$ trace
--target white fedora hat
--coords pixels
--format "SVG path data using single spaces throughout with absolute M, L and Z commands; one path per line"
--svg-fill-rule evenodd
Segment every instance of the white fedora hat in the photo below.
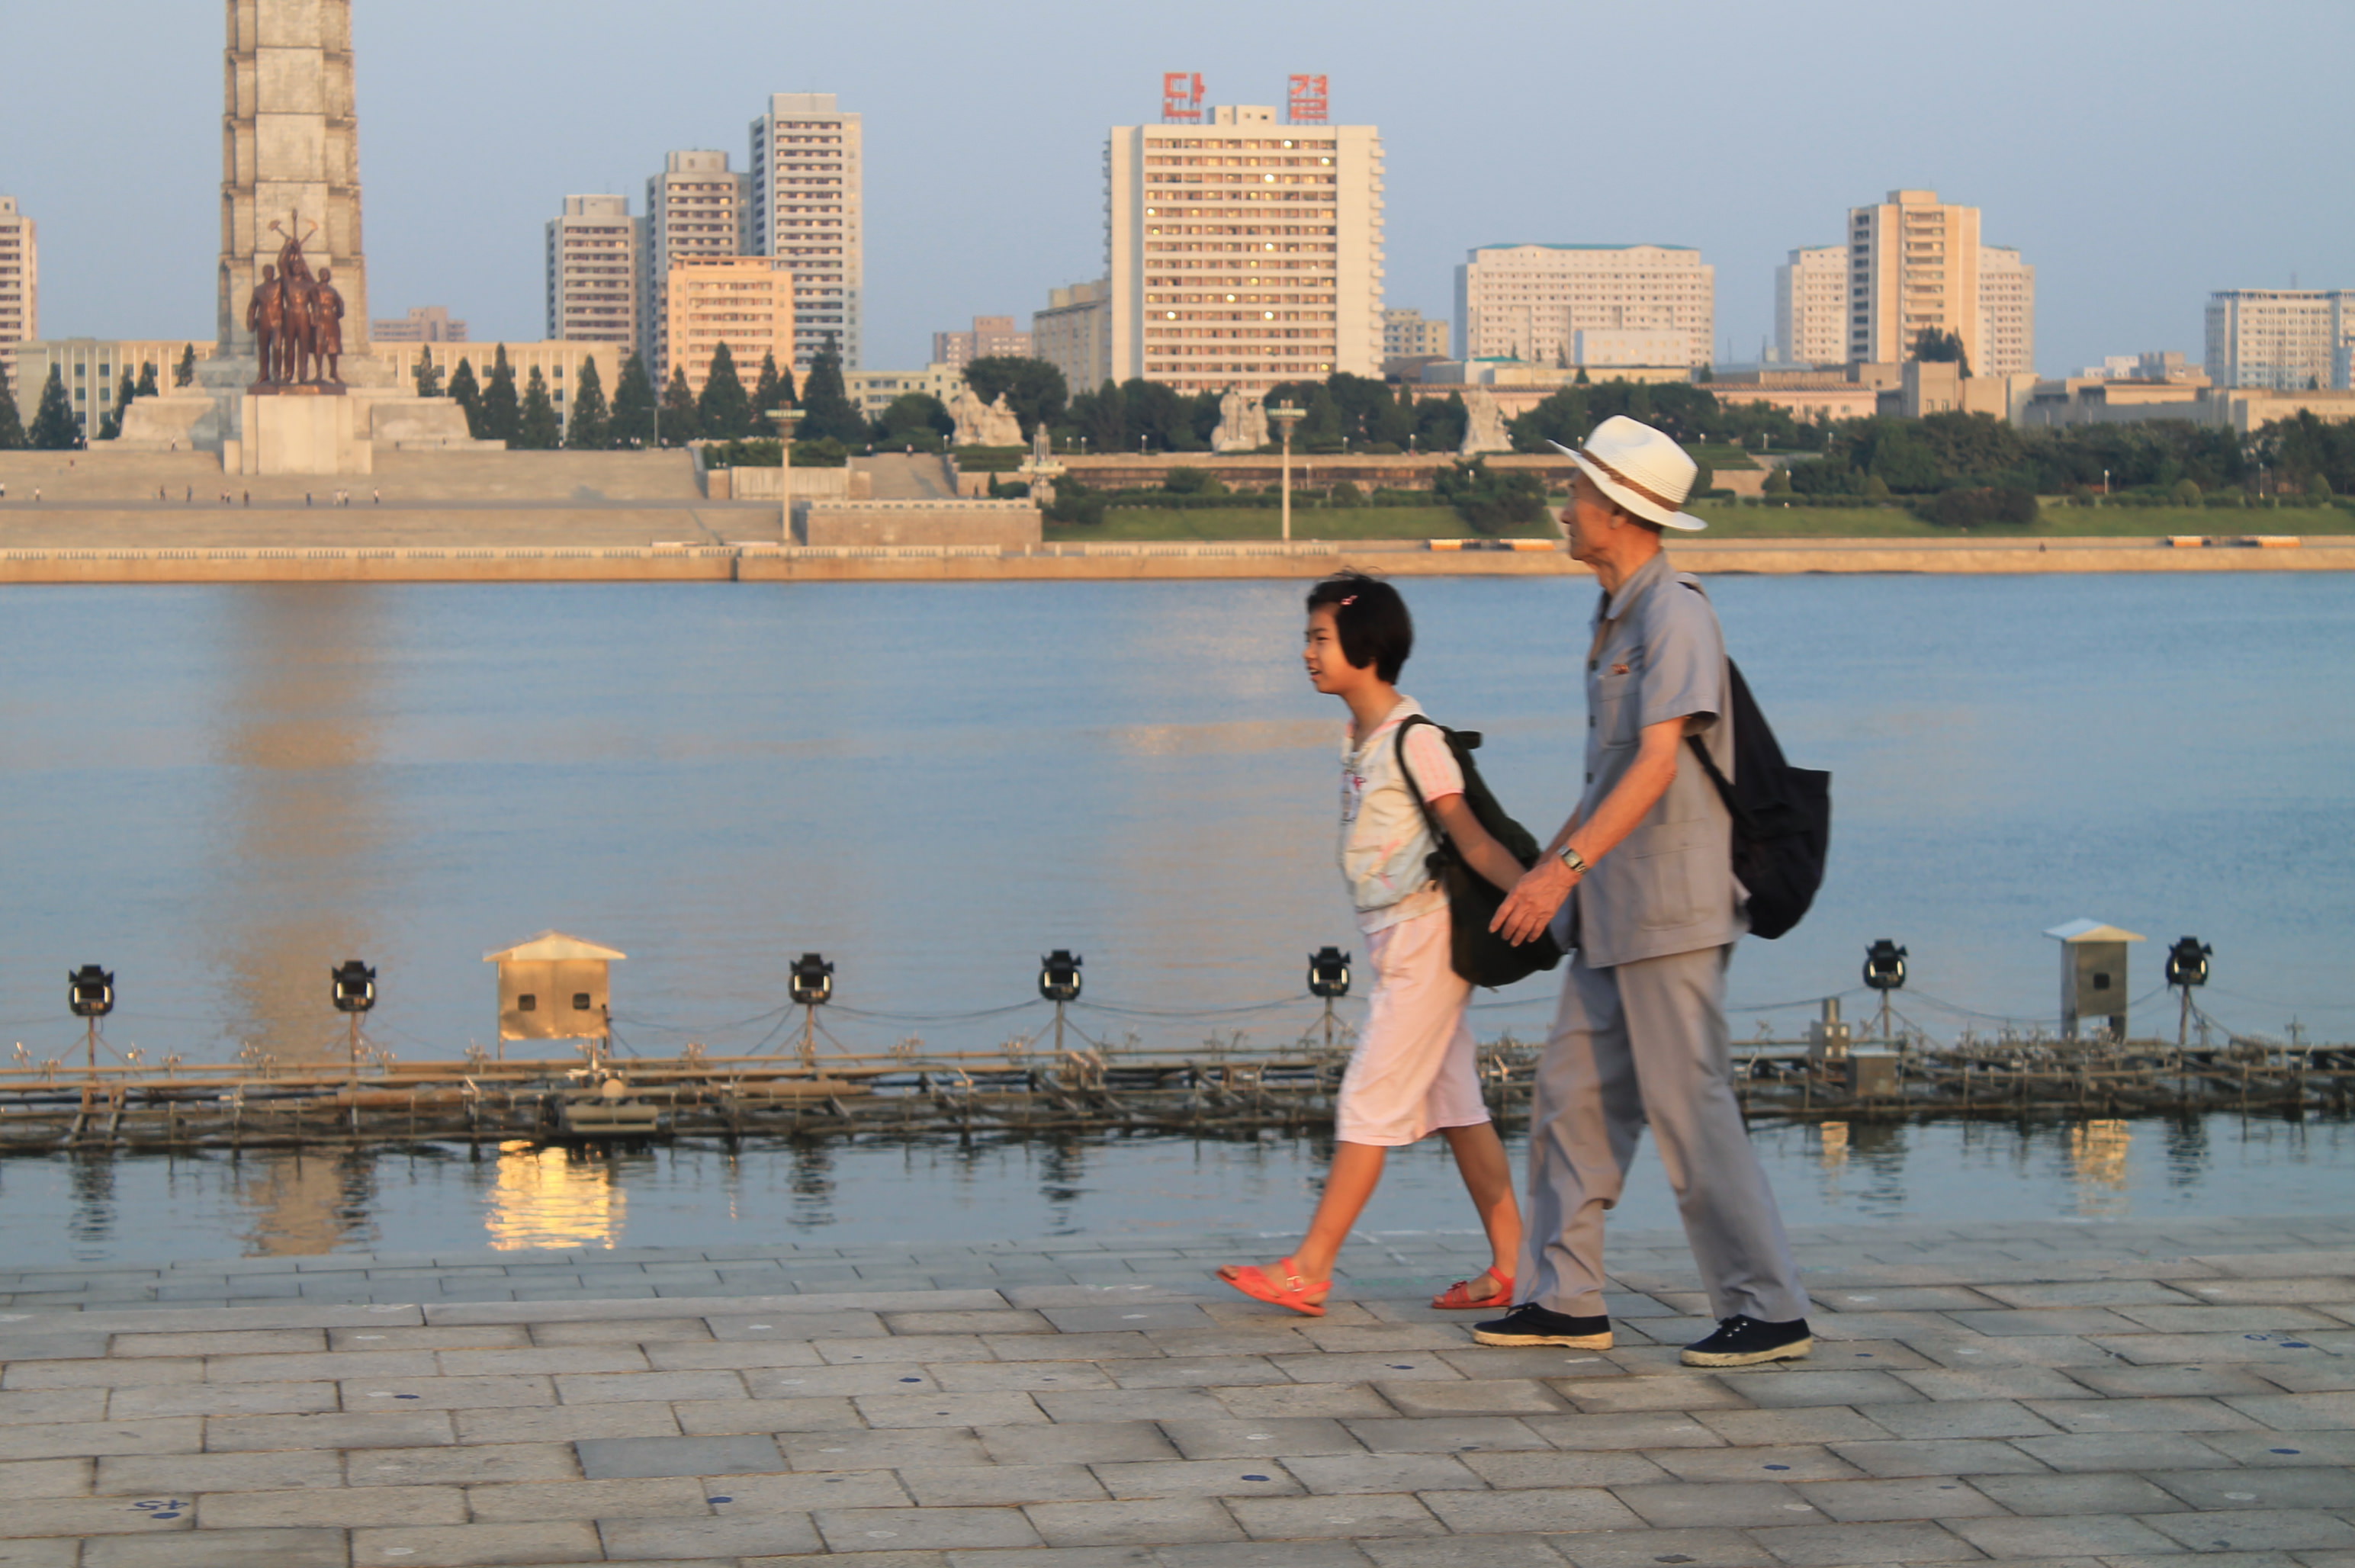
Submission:
M 1555 442 L 1548 443 L 1572 459 L 1608 498 L 1638 517 L 1668 528 L 1695 532 L 1708 528 L 1707 522 L 1681 511 L 1698 473 L 1698 464 L 1673 439 L 1658 430 L 1625 416 L 1612 416 L 1593 429 L 1582 450 L 1574 451 Z

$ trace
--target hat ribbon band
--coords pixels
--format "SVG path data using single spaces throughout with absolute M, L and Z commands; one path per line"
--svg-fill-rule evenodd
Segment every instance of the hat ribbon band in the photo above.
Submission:
M 1579 455 L 1585 461 L 1599 469 L 1615 483 L 1642 497 L 1672 512 L 1679 511 L 1681 504 L 1669 499 L 1625 475 L 1607 463 L 1595 456 L 1590 450 L 1582 449 Z

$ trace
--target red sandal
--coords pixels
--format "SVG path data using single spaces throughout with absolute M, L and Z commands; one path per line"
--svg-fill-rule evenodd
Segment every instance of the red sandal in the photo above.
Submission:
M 1283 1278 L 1281 1284 L 1255 1264 L 1220 1271 L 1217 1277 L 1249 1296 L 1310 1317 L 1327 1316 L 1326 1305 L 1305 1299 L 1308 1292 L 1330 1289 L 1330 1280 L 1308 1282 L 1293 1273 L 1293 1260 L 1287 1257 L 1278 1261 Z
M 1484 1272 L 1484 1277 L 1494 1278 L 1501 1288 L 1494 1295 L 1475 1299 L 1470 1293 L 1471 1280 L 1455 1282 L 1430 1302 L 1433 1307 L 1444 1310 L 1502 1310 L 1511 1306 L 1515 1288 L 1515 1277 L 1500 1273 L 1492 1266 Z

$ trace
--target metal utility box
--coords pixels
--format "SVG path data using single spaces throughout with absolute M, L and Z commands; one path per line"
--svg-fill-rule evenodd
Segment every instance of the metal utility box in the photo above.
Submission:
M 2079 1038 L 2082 1020 L 2092 1019 L 2106 1025 L 2115 1039 L 2125 1040 L 2128 1024 L 2128 944 L 2146 940 L 2142 935 L 2089 920 L 2080 920 L 2045 931 L 2044 934 L 2062 943 L 2062 1035 L 2067 1039 Z
M 625 959 L 625 954 L 551 930 L 511 949 L 485 954 L 485 962 L 498 965 L 499 1037 L 503 1040 L 540 1040 L 601 1039 L 610 1034 L 610 963 Z
M 1828 997 L 1823 1001 L 1821 1018 L 1809 1023 L 1807 1031 L 1809 1061 L 1816 1064 L 1843 1061 L 1849 1057 L 1852 1042 L 1851 1027 L 1842 1020 L 1840 1003 L 1837 997 Z
M 1900 1060 L 1897 1051 L 1885 1048 L 1859 1047 L 1849 1052 L 1847 1059 L 1849 1093 L 1857 1098 L 1894 1097 L 1900 1093 Z

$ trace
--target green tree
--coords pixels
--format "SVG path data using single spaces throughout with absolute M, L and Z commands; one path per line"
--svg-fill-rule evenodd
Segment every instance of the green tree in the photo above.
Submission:
M 660 408 L 659 435 L 665 447 L 681 447 L 698 438 L 698 405 L 687 381 L 684 368 L 677 367 L 665 390 Z
M 650 374 L 642 356 L 634 352 L 625 357 L 613 399 L 609 429 L 609 444 L 617 447 L 645 446 L 652 443 L 655 402 Z
M 1970 378 L 1971 370 L 1965 347 L 1958 334 L 1946 332 L 1935 327 L 1925 327 L 1918 334 L 1913 347 L 1912 358 L 1921 362 L 1959 364 L 1962 377 Z
M 1096 453 L 1120 450 L 1126 426 L 1123 390 L 1116 384 L 1108 379 L 1096 391 L 1082 391 L 1071 401 L 1069 427 L 1072 436 Z
M 1012 356 L 991 356 L 975 359 L 965 368 L 965 381 L 985 402 L 993 402 L 1003 393 L 1018 419 L 1024 438 L 1028 441 L 1040 421 L 1051 425 L 1062 417 L 1068 402 L 1068 388 L 1061 369 L 1041 359 Z
M 1524 527 L 1544 522 L 1548 512 L 1542 479 L 1527 469 L 1503 473 L 1489 470 L 1483 457 L 1475 456 L 1467 461 L 1459 461 L 1434 475 L 1433 489 L 1437 497 L 1454 507 L 1461 517 L 1478 533 L 1494 537 L 1513 527 Z
M 176 388 L 187 388 L 195 383 L 197 372 L 197 357 L 193 344 L 184 346 L 184 351 L 174 370 L 173 380 Z
M 559 422 L 541 368 L 536 366 L 530 371 L 519 412 L 517 435 L 512 444 L 521 450 L 554 450 L 561 444 Z
M 729 346 L 723 341 L 717 345 L 698 405 L 698 428 L 701 438 L 711 440 L 740 440 L 754 433 L 754 406 L 744 389 Z
M 602 450 L 613 444 L 612 419 L 594 357 L 584 358 L 573 390 L 570 416 L 566 423 L 564 446 L 576 450 Z
M 2170 490 L 2170 498 L 2178 507 L 2193 507 L 2202 506 L 2202 492 L 2196 482 L 2187 477 L 2177 482 Z
M 848 445 L 864 445 L 868 440 L 868 421 L 848 398 L 844 382 L 839 354 L 831 343 L 816 354 L 802 388 L 803 416 L 795 434 L 802 441 L 831 439 Z
M 135 389 L 136 395 L 140 397 L 154 398 L 161 395 L 156 367 L 151 362 L 143 362 Z
M 469 360 L 462 356 L 450 379 L 449 395 L 464 411 L 471 437 L 477 440 L 485 439 L 481 390 Z
M 505 442 L 511 447 L 518 445 L 521 436 L 521 409 L 514 369 L 502 344 L 496 347 L 493 366 L 482 392 L 481 404 L 483 425 L 482 438 Z
M 121 379 L 113 406 L 102 415 L 97 438 L 101 441 L 112 441 L 120 437 L 124 412 L 137 395 L 133 379 L 127 369 Z
M 0 353 L 0 451 L 23 450 L 29 443 L 15 397 L 12 383 L 11 356 Z
M 790 369 L 780 371 L 772 351 L 764 355 L 751 398 L 755 433 L 768 433 L 767 418 L 771 413 L 792 407 L 794 398 L 794 388 Z
M 893 400 L 878 421 L 878 441 L 884 444 L 917 445 L 930 451 L 940 447 L 954 432 L 954 420 L 937 398 L 923 392 L 907 392 Z
M 81 434 L 63 383 L 60 368 L 53 363 L 41 394 L 30 434 L 31 445 L 37 450 L 51 451 L 69 450 L 79 445 Z
M 1885 502 L 1891 499 L 1891 489 L 1888 482 L 1879 474 L 1873 474 L 1866 477 L 1861 493 L 1868 501 Z
M 429 347 L 421 346 L 412 372 L 416 395 L 421 398 L 434 398 L 442 395 L 442 375 Z
M 1793 485 L 1786 467 L 1778 464 L 1771 470 L 1763 485 L 1764 493 L 1770 496 L 1787 496 L 1793 493 Z
M 2335 492 L 2328 476 L 2318 468 L 2307 475 L 2302 482 L 2302 487 L 2308 499 L 2318 504 L 2328 503 L 2335 498 Z

